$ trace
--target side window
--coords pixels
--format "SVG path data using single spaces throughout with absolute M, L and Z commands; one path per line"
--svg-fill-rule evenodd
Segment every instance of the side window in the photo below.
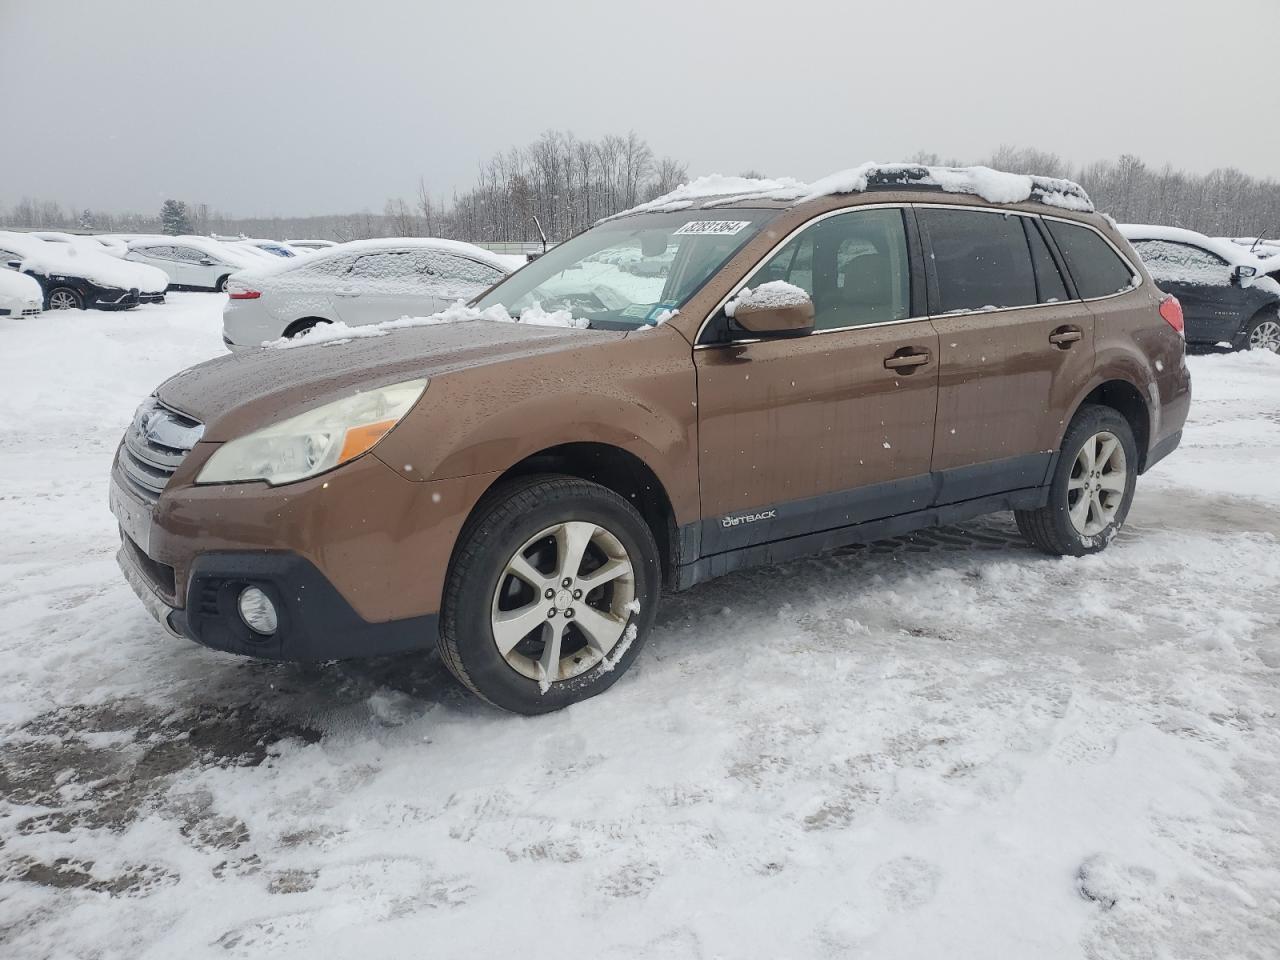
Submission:
M 1062 254 L 1080 297 L 1086 299 L 1108 296 L 1121 292 L 1131 286 L 1134 278 L 1130 268 L 1101 236 L 1089 228 L 1056 220 L 1045 220 L 1047 225 Z
M 502 273 L 497 269 L 466 258 L 435 251 L 418 251 L 414 258 L 424 290 L 438 297 L 468 299 L 502 278 Z
M 1069 297 L 1063 278 L 1036 221 L 1029 218 L 1022 218 L 1030 246 L 1039 300 L 1041 304 L 1066 301 Z
M 170 260 L 174 260 L 173 247 L 166 245 L 148 246 L 147 247 L 137 248 L 137 252 L 144 256 L 152 258 Z
M 176 246 L 172 248 L 174 258 L 180 261 L 190 263 L 197 263 L 202 259 L 208 258 L 213 260 L 213 257 L 201 251 L 191 247 L 181 246 Z
M 754 274 L 748 285 L 753 286 L 780 279 L 806 290 L 814 301 L 816 329 L 830 329 L 905 319 L 911 315 L 909 259 L 901 209 L 876 209 L 845 213 L 819 221 L 792 239 Z
M 944 313 L 1033 305 L 1039 302 L 1031 255 L 1021 216 L 996 212 L 921 207 L 916 212 L 926 231 L 940 298 L 939 312 Z
M 391 294 L 414 293 L 423 291 L 425 278 L 421 271 L 421 266 L 408 251 L 365 254 L 356 260 L 351 270 L 352 280 L 372 291 Z
M 1226 285 L 1230 283 L 1230 271 L 1228 262 L 1215 254 L 1195 246 L 1179 242 L 1160 240 L 1138 240 L 1131 242 L 1152 275 L 1157 281 L 1195 283 L 1207 285 Z

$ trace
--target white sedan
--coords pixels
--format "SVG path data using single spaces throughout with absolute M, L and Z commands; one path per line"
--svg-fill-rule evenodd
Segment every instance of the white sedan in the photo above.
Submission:
M 435 239 L 398 238 L 354 241 L 323 250 L 305 258 L 283 260 L 276 266 L 239 273 L 227 284 L 228 302 L 223 310 L 224 341 L 231 350 L 247 349 L 277 338 L 301 336 L 318 325 L 340 321 L 348 325 L 369 324 L 411 315 L 430 315 L 461 299 L 468 301 L 524 264 L 522 258 L 500 256 L 467 243 Z
M 159 268 L 168 275 L 171 286 L 177 289 L 208 290 L 224 291 L 228 277 L 234 272 L 262 265 L 263 260 L 243 250 L 204 237 L 181 236 L 130 240 L 127 260 Z
M 42 313 L 43 291 L 39 283 L 31 277 L 11 270 L 0 269 L 0 317 L 13 317 L 32 318 Z

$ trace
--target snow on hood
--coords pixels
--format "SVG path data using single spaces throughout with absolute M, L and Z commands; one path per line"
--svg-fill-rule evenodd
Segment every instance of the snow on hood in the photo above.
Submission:
M 150 292 L 164 289 L 169 280 L 157 285 L 147 271 L 136 269 L 142 265 L 121 260 L 104 252 L 100 253 L 69 243 L 49 242 L 20 234 L 0 232 L 0 246 L 17 253 L 22 258 L 22 269 L 49 276 L 60 275 L 83 278 L 100 286 L 122 289 L 136 288 Z
M 34 278 L 0 266 L 0 301 L 10 300 L 29 301 L 40 305 L 43 301 L 43 293 L 40 285 Z
M 946 192 L 976 195 L 991 203 L 1018 203 L 1034 198 L 1047 205 L 1084 212 L 1092 212 L 1095 208 L 1083 188 L 1069 180 L 1008 173 L 982 166 L 964 167 L 935 167 L 918 164 L 869 162 L 834 173 L 807 184 L 791 178 L 772 180 L 714 175 L 702 177 L 682 185 L 671 192 L 606 219 L 613 219 L 635 213 L 684 209 L 699 203 L 708 208 L 755 200 L 775 200 L 787 202 L 803 202 L 830 195 L 866 191 L 872 185 L 891 187 L 896 184 L 907 186 L 935 186 Z
M 282 338 L 264 343 L 265 348 L 286 349 L 322 344 L 342 344 L 355 339 L 384 336 L 398 329 L 483 320 L 492 322 L 517 323 L 534 326 L 545 326 L 584 329 L 590 325 L 588 320 L 574 318 L 569 311 L 560 310 L 547 312 L 537 303 L 524 309 L 518 317 L 511 317 L 504 305 L 500 304 L 481 310 L 468 306 L 461 300 L 452 306 L 432 315 L 420 317 L 406 317 L 380 323 L 351 326 L 341 321 L 318 325 L 304 336 L 293 338 Z

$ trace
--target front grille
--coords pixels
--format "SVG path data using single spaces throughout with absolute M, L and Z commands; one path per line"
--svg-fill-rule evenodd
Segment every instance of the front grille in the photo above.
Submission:
M 155 502 L 185 457 L 203 433 L 203 424 L 166 406 L 153 397 L 140 407 L 125 435 L 118 459 L 119 473 L 133 490 L 149 502 Z
M 39 315 L 42 311 L 40 307 L 35 307 L 26 309 L 21 312 L 21 317 L 34 317 Z

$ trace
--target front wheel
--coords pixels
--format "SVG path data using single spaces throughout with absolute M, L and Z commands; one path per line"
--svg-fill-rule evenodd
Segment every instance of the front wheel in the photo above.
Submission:
M 1017 524 L 1025 539 L 1034 546 L 1051 555 L 1082 556 L 1102 551 L 1120 530 L 1129 511 L 1136 485 L 1138 454 L 1132 431 L 1126 419 L 1114 408 L 1092 405 L 1083 408 L 1074 418 L 1065 435 L 1050 484 L 1048 504 L 1035 510 L 1014 512 Z
M 658 550 L 648 525 L 629 502 L 606 487 L 570 477 L 547 475 L 518 480 L 489 495 L 461 533 L 447 580 L 440 625 L 439 651 L 451 672 L 474 693 L 501 708 L 528 715 L 549 712 L 596 695 L 609 688 L 635 660 L 652 624 L 658 599 L 660 576 Z
M 1257 316 L 1251 323 L 1244 338 L 1248 350 L 1266 350 L 1280 355 L 1280 314 Z
M 227 286 L 229 279 L 229 275 L 225 275 L 219 278 L 215 286 L 217 292 L 226 292 Z
M 48 310 L 59 310 L 82 309 L 83 303 L 80 294 L 72 288 L 59 287 L 50 291 L 48 299 Z

